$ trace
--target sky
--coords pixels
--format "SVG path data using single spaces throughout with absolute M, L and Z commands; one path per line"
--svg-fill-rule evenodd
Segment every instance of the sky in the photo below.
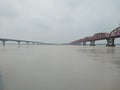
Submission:
M 86 37 L 87 36 L 91 36 L 99 32 L 110 32 L 117 27 L 120 26 L 120 0 L 0 0 L 0 38 L 20 39 L 25 40 L 29 40 L 42 42 L 51 43 L 64 43 L 71 42 L 71 41 Z

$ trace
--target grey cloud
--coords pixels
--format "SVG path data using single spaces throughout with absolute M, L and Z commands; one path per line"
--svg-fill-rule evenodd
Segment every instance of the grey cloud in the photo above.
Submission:
M 37 29 L 37 28 L 40 29 L 51 29 L 51 22 L 50 24 L 46 18 L 45 17 L 47 16 L 43 16 L 43 18 L 35 17 L 36 18 L 31 18 L 30 21 L 31 25 L 33 25 L 33 27 Z
M 19 16 L 15 13 L 7 11 L 0 10 L 0 16 L 3 17 L 16 17 Z
M 120 24 L 120 7 L 119 9 L 120 1 L 118 0 L 0 0 L 0 36 L 2 37 L 11 38 L 11 37 L 20 39 L 21 37 L 24 39 L 28 39 L 40 41 L 49 42 L 69 42 L 69 41 L 81 38 L 92 35 L 97 32 L 108 32 Z
M 58 19 L 54 19 L 56 22 L 61 23 L 70 23 L 74 21 L 72 18 L 68 17 L 63 17 L 65 18 Z
M 34 22 L 33 23 L 34 27 L 41 30 L 45 30 L 45 31 L 49 29 L 50 31 L 51 27 L 52 26 L 45 24 L 45 22 L 36 21 Z
M 3 17 L 17 17 L 18 15 L 17 10 L 16 12 L 16 7 L 13 7 L 15 6 L 10 4 L 12 3 L 7 0 L 1 0 L 0 3 L 0 16 Z

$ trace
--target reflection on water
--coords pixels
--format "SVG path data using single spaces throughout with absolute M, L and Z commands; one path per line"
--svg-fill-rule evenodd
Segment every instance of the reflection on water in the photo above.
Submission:
M 111 63 L 119 65 L 117 66 L 120 67 L 120 47 L 105 47 L 101 46 L 103 47 L 89 47 L 85 48 L 87 47 L 81 47 L 84 48 L 79 51 L 91 57 L 91 55 L 94 60 L 103 61 L 105 63 L 109 63 L 107 62 Z
M 106 47 L 106 53 L 109 54 L 115 54 L 115 47 Z
M 40 46 L 29 46 L 29 49 L 25 46 L 21 46 L 18 48 L 15 46 L 7 46 L 3 48 L 0 48 L 0 69 L 3 73 L 2 75 L 0 72 L 0 90 L 50 90 L 120 90 L 120 47 L 111 47 L 97 46 L 93 47 L 87 46 L 56 46 L 42 45 Z M 4 84 L 4 89 L 3 88 L 3 82 Z

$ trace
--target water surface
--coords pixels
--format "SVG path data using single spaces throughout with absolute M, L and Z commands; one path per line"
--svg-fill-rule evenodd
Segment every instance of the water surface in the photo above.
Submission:
M 120 47 L 113 47 L 97 46 L 93 47 L 85 46 L 71 46 L 45 45 L 42 45 L 38 46 L 31 46 L 27 47 L 22 45 L 19 49 L 17 46 L 12 46 L 0 47 L 0 89 L 7 90 L 120 90 Z

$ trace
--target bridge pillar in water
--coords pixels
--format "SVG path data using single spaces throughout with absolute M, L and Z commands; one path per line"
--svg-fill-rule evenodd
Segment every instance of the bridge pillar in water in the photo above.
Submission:
M 35 44 L 35 42 L 31 42 L 33 43 L 34 46 Z
M 77 43 L 77 45 L 81 45 L 81 43 Z
M 39 42 L 37 42 L 36 45 L 39 45 Z
M 16 41 L 18 42 L 18 49 L 20 46 L 20 41 Z
M 20 41 L 18 41 L 18 46 L 20 46 Z
M 115 46 L 114 41 L 116 39 L 112 38 L 108 38 L 107 41 L 107 45 L 105 46 Z
M 86 46 L 86 42 L 83 42 L 83 46 Z
M 26 42 L 28 47 L 29 44 L 29 41 Z
M 81 45 L 81 43 L 78 44 Z
M 1 41 L 3 42 L 3 46 L 5 46 L 5 41 Z
M 90 46 L 95 46 L 95 41 L 90 41 Z

